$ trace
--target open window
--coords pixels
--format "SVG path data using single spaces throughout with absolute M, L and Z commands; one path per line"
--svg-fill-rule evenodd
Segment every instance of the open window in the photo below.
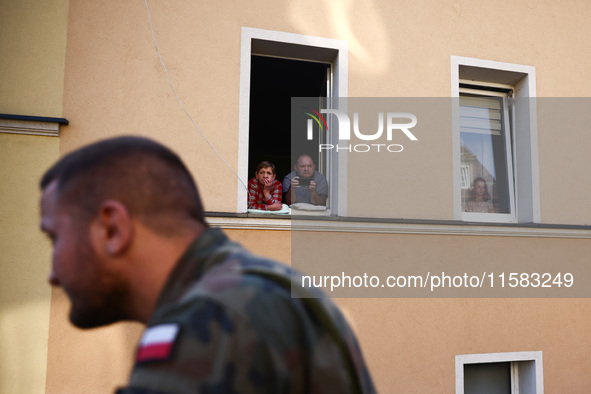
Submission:
M 277 180 L 282 181 L 283 177 L 293 170 L 291 143 L 291 122 L 290 117 L 292 97 L 318 97 L 318 101 L 324 101 L 329 95 L 331 68 L 330 63 L 281 58 L 253 54 L 251 58 L 251 83 L 249 121 L 249 143 L 248 176 L 253 177 L 258 163 L 264 160 L 268 160 L 275 164 L 277 172 Z M 326 176 L 326 160 L 318 152 L 318 142 L 317 139 L 305 153 L 311 156 L 317 166 L 317 170 Z
M 282 181 L 284 176 L 293 170 L 291 143 L 291 97 L 318 97 L 319 102 L 325 103 L 347 93 L 346 75 L 347 71 L 347 45 L 344 41 L 250 28 L 242 28 L 239 144 L 238 173 L 245 185 L 254 175 L 256 166 L 260 161 L 268 160 L 274 163 L 277 169 L 277 180 Z M 329 199 L 328 203 L 335 213 L 338 205 L 335 195 L 342 177 L 341 188 L 345 184 L 346 174 L 339 175 L 339 168 L 347 168 L 343 160 L 337 163 L 337 158 L 321 154 L 315 151 L 306 152 L 315 162 L 318 171 L 324 175 L 329 182 Z M 247 190 L 239 181 L 237 197 L 237 212 L 247 212 Z

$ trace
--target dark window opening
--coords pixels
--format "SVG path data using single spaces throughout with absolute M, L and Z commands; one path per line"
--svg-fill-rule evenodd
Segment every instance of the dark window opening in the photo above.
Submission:
M 511 377 L 510 362 L 498 362 L 494 363 L 470 364 L 464 364 L 464 394 L 511 394 Z
M 277 174 L 276 179 L 281 182 L 284 176 L 293 170 L 293 164 L 291 160 L 291 97 L 319 97 L 323 98 L 327 96 L 327 75 L 330 69 L 330 64 L 298 60 L 252 55 L 251 60 L 250 106 L 249 123 L 249 148 L 248 179 L 254 177 L 257 164 L 265 159 L 275 164 Z M 313 156 L 319 170 L 318 156 Z

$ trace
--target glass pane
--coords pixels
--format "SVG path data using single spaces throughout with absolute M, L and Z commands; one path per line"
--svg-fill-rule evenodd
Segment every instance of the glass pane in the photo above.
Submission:
M 510 362 L 500 362 L 498 363 L 468 364 L 464 364 L 464 394 L 511 394 L 511 383 Z
M 507 159 L 507 154 L 505 122 L 505 112 L 502 97 L 487 97 L 465 94 L 460 97 L 461 175 L 463 212 L 506 213 L 511 213 Z

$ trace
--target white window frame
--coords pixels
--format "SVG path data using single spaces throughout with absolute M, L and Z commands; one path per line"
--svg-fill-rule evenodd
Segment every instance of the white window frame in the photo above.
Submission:
M 460 136 L 459 115 L 459 100 L 455 101 L 452 107 L 453 115 L 452 127 L 453 167 L 454 220 L 471 220 L 491 222 L 508 222 L 513 221 L 529 223 L 541 223 L 540 205 L 539 170 L 537 128 L 537 115 L 535 105 L 536 90 L 535 81 L 535 67 L 459 56 L 451 56 L 451 97 L 459 98 L 461 80 L 469 80 L 475 84 L 493 86 L 497 84 L 513 86 L 516 103 L 513 113 L 514 143 L 513 147 L 514 183 L 515 202 L 514 219 L 494 214 L 482 214 L 481 218 L 468 215 L 462 211 L 461 190 Z
M 455 360 L 456 382 L 456 394 L 464 394 L 464 365 L 469 364 L 490 363 L 511 362 L 511 378 L 512 394 L 544 394 L 543 373 L 543 356 L 542 351 L 526 352 L 490 353 L 478 354 L 456 355 Z
M 479 85 L 475 85 L 468 81 L 459 80 L 461 84 L 470 85 L 469 89 L 465 87 L 460 88 L 459 93 L 467 93 L 485 97 L 503 97 L 503 106 L 502 110 L 504 113 L 503 117 L 504 121 L 503 127 L 505 134 L 505 154 L 506 156 L 507 180 L 509 188 L 509 201 L 510 213 L 488 213 L 462 212 L 462 220 L 483 222 L 487 221 L 504 222 L 517 222 L 517 216 L 515 210 L 515 191 L 513 175 L 514 173 L 513 159 L 515 142 L 513 137 L 514 133 L 511 132 L 513 121 L 509 119 L 510 114 L 514 113 L 514 108 L 508 109 L 511 104 L 507 93 L 496 92 L 491 90 L 486 89 L 492 87 L 491 84 Z M 493 87 L 514 91 L 511 86 L 497 84 Z M 460 187 L 464 188 L 464 184 Z
M 347 41 L 253 28 L 242 27 L 241 46 L 240 77 L 238 163 L 237 168 L 239 177 L 246 185 L 248 180 L 249 133 L 250 81 L 251 69 L 251 55 L 257 54 L 312 61 L 321 61 L 330 63 L 332 72 L 332 91 L 330 97 L 333 102 L 340 97 L 348 97 L 348 45 Z M 347 164 L 346 155 L 333 155 L 329 158 L 327 179 L 330 179 L 329 190 L 329 202 L 332 212 L 340 216 L 346 216 L 347 176 Z M 237 179 L 237 212 L 247 212 L 247 190 L 241 182 Z M 253 42 L 257 46 L 257 50 L 253 53 Z

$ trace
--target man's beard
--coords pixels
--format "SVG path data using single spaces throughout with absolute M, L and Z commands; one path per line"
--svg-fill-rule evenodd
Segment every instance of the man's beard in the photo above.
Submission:
M 79 291 L 77 295 L 68 293 L 71 301 L 71 308 L 69 316 L 71 323 L 77 327 L 85 329 L 107 325 L 122 320 L 127 320 L 131 318 L 128 306 L 129 295 L 128 286 L 123 283 L 121 278 L 103 269 L 101 263 L 95 253 L 90 247 L 90 245 L 80 245 L 78 249 L 78 255 L 79 263 L 85 265 L 94 280 L 85 291 Z

